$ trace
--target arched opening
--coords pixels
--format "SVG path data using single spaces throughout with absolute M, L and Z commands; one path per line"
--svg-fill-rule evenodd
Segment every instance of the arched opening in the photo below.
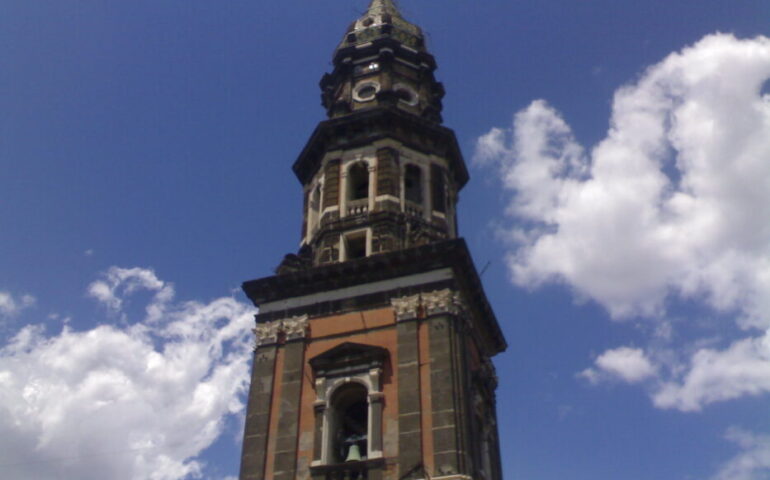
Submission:
M 367 443 L 368 439 L 368 423 L 369 418 L 368 393 L 366 388 L 358 383 L 348 383 L 337 389 L 332 398 L 331 404 L 332 412 L 331 446 L 330 453 L 332 463 L 366 460 L 368 455 Z
M 406 200 L 417 204 L 422 204 L 423 200 L 422 181 L 422 170 L 418 167 L 414 165 L 407 165 L 405 169 L 404 183 L 405 197 Z
M 446 184 L 443 169 L 437 165 L 433 164 L 431 166 L 432 200 L 433 210 L 443 213 L 446 213 L 446 205 L 447 199 Z
M 369 195 L 369 174 L 367 166 L 365 163 L 360 162 L 351 166 L 348 171 L 348 200 L 353 201 L 358 200 L 367 199 Z

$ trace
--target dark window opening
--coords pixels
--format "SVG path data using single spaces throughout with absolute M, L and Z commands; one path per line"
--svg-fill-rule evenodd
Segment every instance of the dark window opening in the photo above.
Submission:
M 443 169 L 437 165 L 431 165 L 432 196 L 432 203 L 433 210 L 443 213 L 446 213 L 446 184 Z
M 362 235 L 354 236 L 346 238 L 346 259 L 349 260 L 366 257 L 366 235 L 364 234 Z
M 351 383 L 340 388 L 335 394 L 332 402 L 334 410 L 334 422 L 332 458 L 333 463 L 341 463 L 349 461 L 355 461 L 366 460 L 368 453 L 367 449 L 368 427 L 368 412 L 367 389 L 358 383 Z
M 362 163 L 358 163 L 349 168 L 348 172 L 349 184 L 348 199 L 351 200 L 367 199 L 369 195 L 369 173 L 366 164 Z
M 396 92 L 399 99 L 404 101 L 407 103 L 411 103 L 413 99 L 412 93 L 405 89 L 400 89 Z
M 422 184 L 422 172 L 420 168 L 414 165 L 407 165 L 405 171 L 404 183 L 405 195 L 405 200 L 419 204 L 423 203 Z

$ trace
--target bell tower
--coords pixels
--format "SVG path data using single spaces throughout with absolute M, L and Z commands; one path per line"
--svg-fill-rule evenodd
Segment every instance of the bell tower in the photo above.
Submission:
M 420 28 L 404 19 L 392 0 L 373 0 L 364 15 L 350 25 L 333 54 L 333 68 L 320 82 L 322 103 L 328 118 L 318 124 L 293 166 L 304 195 L 300 251 L 285 256 L 274 276 L 245 282 L 242 288 L 256 306 L 256 347 L 247 409 L 240 480 L 389 480 L 416 479 L 501 480 L 495 397 L 496 377 L 491 358 L 507 347 L 465 243 L 458 235 L 455 205 L 469 175 L 453 131 L 441 125 L 443 86 L 435 78 L 436 64 Z

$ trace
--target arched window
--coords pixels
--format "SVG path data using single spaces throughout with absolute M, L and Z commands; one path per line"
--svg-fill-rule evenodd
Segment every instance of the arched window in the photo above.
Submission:
M 446 203 L 447 199 L 446 184 L 444 174 L 444 170 L 439 166 L 434 163 L 431 167 L 432 197 L 433 210 L 443 213 L 446 213 Z
M 388 356 L 388 351 L 382 347 L 345 342 L 309 360 L 315 379 L 316 399 L 314 403 L 315 419 L 315 433 L 311 471 L 314 477 L 318 475 L 322 478 L 338 478 L 363 479 L 372 477 L 360 476 L 361 472 L 384 467 L 383 446 L 383 419 L 384 395 L 382 391 L 381 378 Z M 339 475 L 334 477 L 322 476 L 328 474 Z
M 332 444 L 330 449 L 332 463 L 367 460 L 368 456 L 367 442 L 369 433 L 368 428 L 368 392 L 365 386 L 352 382 L 343 385 L 334 392 L 330 404 L 332 410 L 331 415 Z
M 423 200 L 422 181 L 422 170 L 418 167 L 414 165 L 406 165 L 404 179 L 405 200 L 418 204 L 422 204 Z
M 348 200 L 354 201 L 369 198 L 369 173 L 366 163 L 360 162 L 351 166 L 348 171 L 348 177 L 347 190 Z

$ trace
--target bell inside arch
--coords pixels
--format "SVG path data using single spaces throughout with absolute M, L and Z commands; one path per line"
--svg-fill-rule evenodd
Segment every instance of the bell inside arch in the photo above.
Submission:
M 352 443 L 349 448 L 347 456 L 344 462 L 349 462 L 358 461 L 362 460 L 359 445 L 356 443 Z

